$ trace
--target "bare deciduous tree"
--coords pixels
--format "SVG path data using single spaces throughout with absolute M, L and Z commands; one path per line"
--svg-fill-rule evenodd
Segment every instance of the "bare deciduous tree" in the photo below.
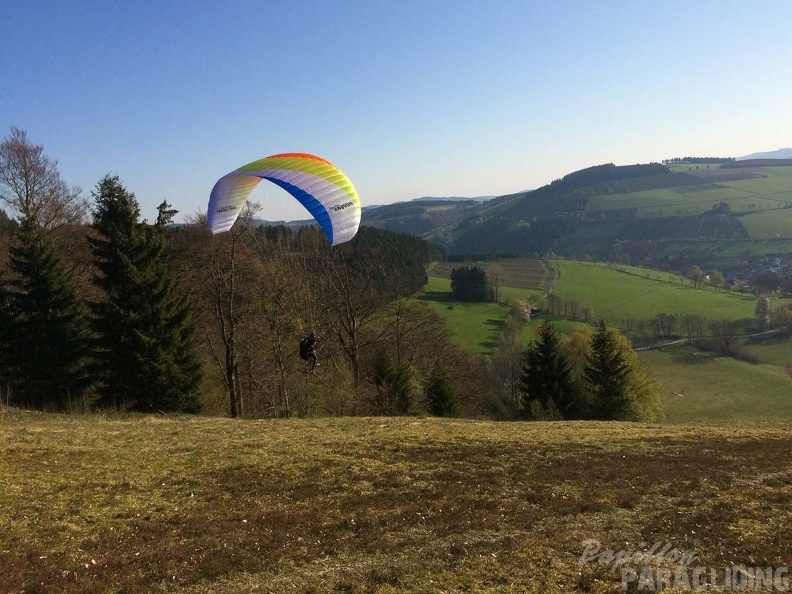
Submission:
M 248 292 L 250 283 L 244 280 L 250 273 L 250 267 L 239 267 L 240 261 L 249 257 L 249 250 L 245 244 L 244 237 L 249 232 L 252 220 L 261 206 L 257 203 L 247 202 L 234 227 L 226 233 L 213 237 L 212 246 L 205 256 L 203 277 L 205 282 L 206 295 L 211 305 L 216 326 L 213 333 L 205 327 L 206 336 L 214 359 L 222 376 L 229 398 L 229 412 L 232 417 L 242 417 L 245 413 L 245 400 L 240 375 L 240 366 L 244 351 L 242 338 L 245 333 L 247 319 L 252 315 Z M 216 349 L 211 337 L 219 334 L 220 348 Z
M 361 380 L 360 349 L 369 344 L 362 331 L 375 317 L 383 302 L 382 296 L 378 295 L 372 286 L 370 277 L 362 278 L 356 275 L 351 269 L 349 262 L 341 259 L 332 260 L 329 256 L 326 260 L 324 280 L 326 284 L 323 297 L 326 301 L 326 308 L 329 313 L 328 322 L 351 366 L 355 396 L 359 401 Z M 378 342 L 376 337 L 369 342 Z
M 0 143 L 0 197 L 10 208 L 13 215 L 28 218 L 42 229 L 51 230 L 65 226 L 84 222 L 88 211 L 88 200 L 81 197 L 81 189 L 75 186 L 70 187 L 62 179 L 57 166 L 57 161 L 51 159 L 44 154 L 42 145 L 35 145 L 30 142 L 25 131 L 12 126 L 11 134 Z
M 500 288 L 504 284 L 506 275 L 505 270 L 502 265 L 496 264 L 491 267 L 489 271 L 489 280 L 495 303 L 500 303 Z

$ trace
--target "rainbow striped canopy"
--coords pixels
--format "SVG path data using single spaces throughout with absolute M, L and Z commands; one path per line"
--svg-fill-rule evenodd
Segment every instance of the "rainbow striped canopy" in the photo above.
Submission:
M 245 165 L 219 179 L 211 192 L 207 214 L 207 222 L 212 233 L 225 232 L 232 227 L 252 190 L 264 179 L 271 181 L 287 191 L 307 209 L 321 227 L 333 246 L 351 240 L 357 232 L 361 217 L 361 207 L 359 198 L 350 180 L 335 166 L 321 157 L 303 153 L 285 153 L 270 156 Z

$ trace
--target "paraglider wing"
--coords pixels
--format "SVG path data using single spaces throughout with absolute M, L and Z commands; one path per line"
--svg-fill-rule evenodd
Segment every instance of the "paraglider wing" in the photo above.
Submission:
M 264 158 L 241 167 L 218 180 L 211 193 L 207 215 L 208 226 L 213 233 L 225 232 L 232 227 L 249 195 L 262 179 L 272 182 L 284 189 L 305 206 L 323 230 L 332 246 L 348 241 L 354 237 L 360 224 L 361 212 L 360 201 L 350 180 L 334 165 L 317 156 L 301 153 L 285 153 Z

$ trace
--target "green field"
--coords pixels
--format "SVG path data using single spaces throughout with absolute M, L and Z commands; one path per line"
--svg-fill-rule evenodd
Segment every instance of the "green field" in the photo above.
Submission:
M 750 179 L 738 179 L 729 181 L 729 177 L 721 177 L 715 172 L 704 171 L 705 165 L 699 170 L 686 166 L 676 166 L 673 170 L 692 173 L 701 176 L 701 187 L 689 186 L 592 197 L 588 205 L 588 210 L 593 212 L 620 209 L 634 209 L 638 217 L 658 217 L 698 215 L 710 211 L 714 205 L 720 202 L 728 203 L 732 213 L 749 213 L 766 211 L 774 213 L 780 220 L 792 223 L 792 209 L 778 210 L 792 203 L 792 167 L 771 167 L 721 170 L 726 175 L 739 175 L 743 171 L 757 175 Z M 759 220 L 751 221 L 751 214 L 744 223 L 758 233 L 755 237 L 775 237 L 764 232 L 760 233 Z M 792 224 L 784 228 L 783 236 L 788 237 L 792 234 Z
M 752 320 L 756 301 L 753 296 L 704 287 L 695 289 L 689 280 L 676 274 L 628 266 L 557 260 L 549 266 L 541 261 L 525 258 L 515 258 L 470 264 L 448 263 L 436 263 L 429 269 L 431 277 L 426 291 L 438 293 L 450 292 L 450 284 L 441 282 L 450 278 L 451 268 L 464 265 L 480 265 L 489 275 L 492 267 L 499 266 L 506 281 L 501 290 L 505 302 L 511 297 L 520 296 L 536 300 L 547 293 L 552 285 L 555 294 L 564 299 L 590 303 L 594 308 L 596 317 L 600 317 L 611 323 L 630 318 L 648 319 L 660 312 L 681 315 L 688 313 L 700 315 L 708 319 Z M 551 269 L 558 270 L 557 276 Z
M 792 378 L 786 371 L 792 369 L 792 340 L 770 336 L 743 338 L 743 350 L 762 364 L 755 364 L 702 352 L 683 345 L 641 352 L 641 357 L 649 366 L 662 388 L 666 418 L 673 422 L 708 421 L 769 421 L 792 419 Z M 597 318 L 616 326 L 629 319 L 650 319 L 660 312 L 681 316 L 688 313 L 700 315 L 706 319 L 739 321 L 746 330 L 753 326 L 755 302 L 754 296 L 704 288 L 694 289 L 688 280 L 672 274 L 640 268 L 556 260 L 551 267 L 558 270 L 554 291 L 560 298 L 592 303 Z M 490 354 L 496 345 L 509 308 L 490 304 L 464 304 L 451 302 L 450 280 L 430 276 L 430 281 L 420 298 L 428 302 L 445 321 L 456 341 L 470 353 Z M 533 338 L 535 328 L 542 320 L 550 319 L 561 334 L 570 335 L 581 322 L 542 315 L 523 327 L 521 339 L 523 345 Z M 535 298 L 543 294 L 537 287 L 502 288 L 502 294 Z M 516 259 L 500 261 L 500 265 L 508 273 L 512 266 L 519 270 L 526 269 L 526 262 Z M 684 390 L 686 395 L 682 398 L 670 395 L 672 390 Z M 441 272 L 446 267 L 435 267 L 432 271 Z
M 676 257 L 686 257 L 688 261 L 698 263 L 703 269 L 722 270 L 744 259 L 745 255 L 770 254 L 792 254 L 792 238 L 776 238 L 774 239 L 721 240 L 702 241 L 696 240 L 676 240 L 670 239 L 659 245 L 655 253 L 657 258 Z
M 755 198 L 738 189 L 730 188 L 701 190 L 696 192 L 682 193 L 674 189 L 661 189 L 623 194 L 593 197 L 589 202 L 589 210 L 593 212 L 620 209 L 634 209 L 638 217 L 694 216 L 710 211 L 715 203 L 728 202 L 733 211 L 739 212 L 749 209 L 749 204 L 754 207 L 750 209 L 777 207 L 777 203 Z
M 753 364 L 731 358 L 719 356 L 683 346 L 676 346 L 657 350 L 641 351 L 640 356 L 649 366 L 663 390 L 663 406 L 667 422 L 684 422 L 787 421 L 792 419 L 792 378 L 779 367 L 771 364 Z M 674 396 L 671 391 L 684 391 L 684 397 Z M 786 340 L 786 351 L 792 350 L 792 342 Z
M 484 353 L 491 352 L 497 344 L 503 329 L 504 321 L 509 312 L 510 308 L 492 303 L 465 303 L 455 302 L 451 300 L 450 280 L 436 277 L 429 277 L 429 281 L 422 293 L 418 295 L 418 299 L 427 303 L 443 319 L 450 330 L 455 341 L 465 350 L 472 353 Z
M 775 335 L 759 336 L 747 338 L 743 340 L 743 347 L 747 353 L 764 362 L 776 365 L 792 373 L 792 341 Z
M 752 238 L 763 239 L 780 238 L 789 237 L 792 233 L 792 208 L 785 207 L 765 210 L 741 216 L 740 220 Z
M 673 172 L 681 172 L 696 171 L 696 164 L 682 163 L 671 163 L 666 166 Z M 699 164 L 699 167 L 706 169 L 721 169 L 721 163 L 711 163 L 709 164 Z
M 357 418 L 255 421 L 214 418 L 121 417 L 114 420 L 4 410 L 0 408 L 0 592 L 232 594 L 242 592 L 332 592 L 388 594 L 458 592 L 552 594 L 621 592 L 621 570 L 583 557 L 588 541 L 599 541 L 603 550 L 646 550 L 657 541 L 696 557 L 696 565 L 713 568 L 787 566 L 792 548 L 792 463 L 785 454 L 792 448 L 792 436 L 785 426 L 648 425 L 623 423 L 503 423 L 425 418 Z M 650 560 L 651 571 L 686 569 L 677 559 Z
M 552 285 L 554 274 L 543 261 L 525 258 L 513 258 L 500 260 L 476 262 L 434 262 L 428 269 L 430 276 L 427 284 L 417 298 L 427 303 L 444 319 L 456 342 L 468 352 L 482 354 L 491 353 L 499 341 L 505 320 L 510 310 L 508 305 L 454 302 L 451 295 L 450 278 L 452 269 L 464 266 L 481 266 L 490 277 L 495 266 L 503 278 L 503 285 L 499 291 L 499 302 L 507 304 L 518 297 L 534 302 L 540 300 Z M 527 326 L 522 333 L 523 343 L 527 343 L 534 331 Z
M 650 319 L 660 312 L 681 316 L 687 313 L 699 315 L 708 319 L 745 320 L 753 319 L 756 301 L 753 296 L 705 288 L 697 289 L 690 284 L 678 284 L 686 281 L 675 275 L 643 269 L 624 266 L 614 267 L 602 264 L 567 261 L 557 261 L 560 273 L 555 293 L 565 299 L 591 303 L 594 308 L 596 316 L 614 324 L 623 319 Z

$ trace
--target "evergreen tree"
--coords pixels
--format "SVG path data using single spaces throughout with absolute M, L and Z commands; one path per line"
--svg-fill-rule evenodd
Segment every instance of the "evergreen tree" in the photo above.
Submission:
M 589 388 L 591 413 L 594 418 L 605 420 L 615 420 L 631 418 L 632 400 L 629 392 L 631 368 L 630 363 L 616 332 L 605 325 L 601 320 L 592 338 L 591 349 L 583 375 Z
M 193 340 L 194 330 L 190 320 L 190 309 L 185 295 L 179 291 L 169 272 L 165 255 L 166 226 L 173 214 L 166 203 L 160 205 L 157 224 L 153 226 L 138 222 L 140 212 L 136 197 L 125 189 L 117 176 L 107 176 L 100 181 L 94 194 L 93 227 L 97 235 L 90 240 L 98 273 L 94 281 L 106 298 L 92 304 L 99 343 L 97 372 L 101 374 L 100 405 L 144 411 L 159 410 L 195 410 L 198 405 L 195 390 L 200 380 L 200 372 Z
M 405 415 L 409 413 L 412 403 L 411 395 L 413 387 L 413 383 L 409 368 L 394 361 L 383 351 L 378 351 L 374 361 L 371 378 L 375 388 L 375 394 L 372 404 L 372 410 L 373 414 L 398 415 Z
M 537 338 L 528 345 L 523 358 L 522 388 L 524 409 L 527 413 L 538 413 L 542 416 L 554 416 L 555 411 L 566 419 L 575 418 L 577 411 L 577 400 L 571 376 L 570 366 L 562 350 L 560 336 L 549 322 L 543 321 L 537 331 Z
M 74 284 L 67 275 L 53 245 L 31 217 L 23 217 L 18 232 L 18 244 L 10 249 L 10 267 L 17 275 L 11 283 L 10 307 L 13 311 L 13 322 L 9 330 L 13 336 L 12 349 L 8 353 L 9 363 L 15 372 L 19 403 L 36 406 L 52 406 L 65 409 L 72 399 L 81 397 L 90 384 L 88 369 L 89 341 L 89 326 Z
M 432 415 L 442 417 L 456 417 L 460 416 L 460 407 L 459 402 L 452 385 L 446 368 L 440 361 L 436 361 L 430 373 L 426 390 L 426 398 L 429 411 Z
M 451 289 L 455 298 L 461 301 L 476 302 L 485 302 L 489 300 L 489 287 L 485 271 L 480 267 L 476 266 L 472 267 L 463 267 L 451 269 Z
M 12 358 L 14 338 L 14 328 L 18 319 L 14 309 L 11 290 L 9 283 L 2 274 L 4 270 L 0 269 L 0 402 L 9 403 L 11 391 L 17 376 L 16 372 L 12 366 Z

